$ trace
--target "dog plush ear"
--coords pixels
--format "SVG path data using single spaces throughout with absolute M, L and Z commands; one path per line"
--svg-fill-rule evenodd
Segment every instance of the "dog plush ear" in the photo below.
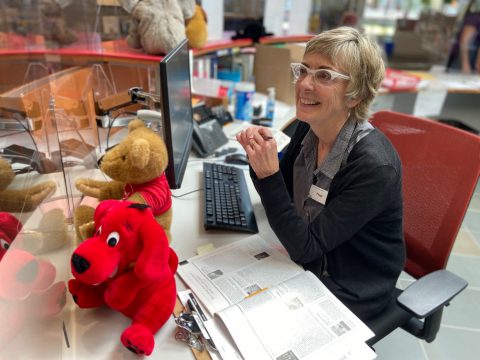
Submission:
M 101 202 L 100 202 L 96 208 L 95 210 L 94 217 L 94 221 L 96 225 L 97 226 L 102 218 L 103 218 L 110 209 L 121 202 L 122 201 L 116 200 L 105 200 Z
M 171 271 L 168 262 L 170 252 L 168 243 L 168 239 L 162 227 L 157 223 L 152 214 L 151 219 L 146 219 L 142 221 L 142 225 L 139 229 L 139 238 L 141 238 L 143 244 L 143 248 L 135 266 L 135 272 L 138 277 L 147 280 L 157 280 L 161 279 L 165 276 L 171 276 Z

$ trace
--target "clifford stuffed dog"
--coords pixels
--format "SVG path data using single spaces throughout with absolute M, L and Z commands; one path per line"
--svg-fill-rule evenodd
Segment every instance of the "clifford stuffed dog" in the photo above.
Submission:
M 80 244 L 71 256 L 71 268 L 75 279 L 69 280 L 69 289 L 76 303 L 82 308 L 92 308 L 105 304 L 132 319 L 132 324 L 123 331 L 120 342 L 135 354 L 150 355 L 154 347 L 154 334 L 159 330 L 172 314 L 176 300 L 176 288 L 174 276 L 178 265 L 178 257 L 170 247 L 163 228 L 157 223 L 148 205 L 116 200 L 105 200 L 98 205 L 94 214 L 95 234 Z

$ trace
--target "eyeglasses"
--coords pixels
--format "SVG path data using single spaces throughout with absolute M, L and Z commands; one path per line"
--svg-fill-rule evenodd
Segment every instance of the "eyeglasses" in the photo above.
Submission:
M 333 83 L 335 79 L 339 78 L 346 80 L 350 80 L 350 77 L 332 70 L 326 69 L 320 69 L 312 70 L 307 67 L 301 63 L 290 63 L 294 78 L 294 82 L 296 82 L 300 79 L 304 79 L 307 75 L 311 75 L 313 79 L 316 84 L 325 85 L 329 85 Z

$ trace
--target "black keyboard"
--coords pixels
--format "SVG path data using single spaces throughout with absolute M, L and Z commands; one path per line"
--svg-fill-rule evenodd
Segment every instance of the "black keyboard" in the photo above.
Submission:
M 244 174 L 242 170 L 233 166 L 228 166 L 211 163 L 203 163 L 203 172 L 205 196 L 205 219 L 204 223 L 205 229 L 221 229 L 254 233 L 258 233 L 257 225 L 246 183 Z

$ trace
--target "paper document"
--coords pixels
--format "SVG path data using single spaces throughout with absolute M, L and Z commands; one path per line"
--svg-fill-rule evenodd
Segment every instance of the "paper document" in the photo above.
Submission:
M 283 281 L 303 272 L 303 268 L 293 262 L 283 253 L 273 247 L 256 234 L 240 241 L 216 249 L 208 253 L 194 257 L 180 264 L 177 272 L 191 289 L 200 299 L 211 316 L 223 309 L 240 301 L 246 297 L 254 293 Z
M 316 276 L 291 261 L 282 248 L 276 248 L 257 235 L 255 235 L 229 245 L 217 249 L 207 254 L 193 257 L 179 266 L 178 273 L 219 325 L 215 329 L 223 328 L 235 345 L 224 346 L 229 349 L 237 348 L 245 360 L 281 359 L 343 359 L 373 359 L 376 355 L 364 342 L 374 335 L 358 318 L 335 297 Z M 210 333 L 214 342 L 216 341 L 213 329 Z
M 413 112 L 413 115 L 421 117 L 434 116 L 440 115 L 447 95 L 447 89 L 425 89 L 417 93 L 417 94 Z
M 240 132 L 250 127 L 255 126 L 250 123 L 246 122 L 238 122 L 227 125 L 229 126 L 224 127 L 224 131 L 229 139 L 236 140 L 236 135 Z M 277 151 L 280 152 L 288 145 L 291 139 L 284 133 L 280 130 L 273 128 L 268 128 L 271 132 L 273 137 L 277 144 Z

